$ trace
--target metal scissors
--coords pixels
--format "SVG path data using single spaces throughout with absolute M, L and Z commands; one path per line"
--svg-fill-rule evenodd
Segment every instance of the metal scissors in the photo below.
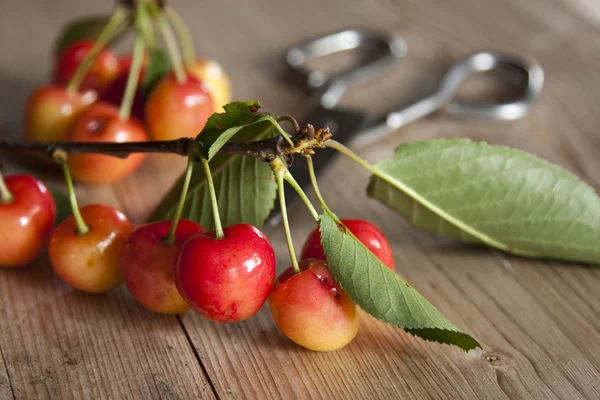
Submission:
M 440 83 L 437 91 L 407 106 L 382 115 L 370 115 L 360 110 L 340 107 L 338 103 L 350 86 L 363 83 L 377 76 L 407 54 L 407 44 L 402 38 L 395 38 L 371 31 L 359 29 L 347 29 L 298 44 L 287 51 L 286 60 L 291 72 L 296 75 L 313 94 L 311 106 L 300 127 L 309 123 L 317 128 L 328 126 L 338 142 L 347 143 L 351 140 L 366 143 L 375 141 L 409 123 L 441 109 L 450 114 L 498 120 L 512 120 L 524 117 L 539 97 L 544 83 L 544 74 L 540 65 L 533 58 L 491 51 L 479 51 L 459 60 L 449 68 Z M 462 101 L 454 98 L 457 89 L 466 79 L 479 72 L 501 70 L 515 70 L 525 74 L 527 78 L 519 89 L 520 96 L 509 101 L 492 103 Z M 369 56 L 364 58 L 360 63 L 334 76 L 328 77 L 323 71 L 308 69 L 307 62 L 316 58 L 352 49 L 360 49 L 368 51 Z M 297 157 L 289 170 L 303 188 L 310 184 L 308 172 L 301 157 Z M 333 158 L 337 154 L 331 151 L 327 156 L 314 157 L 315 170 L 318 175 Z M 290 199 L 297 194 L 286 186 L 286 199 Z M 278 224 L 278 216 L 273 213 L 270 223 Z

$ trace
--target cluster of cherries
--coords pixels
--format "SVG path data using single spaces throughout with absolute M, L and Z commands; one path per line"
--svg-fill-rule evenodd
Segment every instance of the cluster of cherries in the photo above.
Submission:
M 1 197 L 0 202 L 0 267 L 18 267 L 31 263 L 48 247 L 48 255 L 55 273 L 69 285 L 84 292 L 103 293 L 118 287 L 124 282 L 137 301 L 146 308 L 158 313 L 179 314 L 192 309 L 208 319 L 223 323 L 245 320 L 254 315 L 268 299 L 273 319 L 282 332 L 293 341 L 309 349 L 323 351 L 338 349 L 351 341 L 358 331 L 359 323 L 356 305 L 334 279 L 327 265 L 318 229 L 311 232 L 303 247 L 298 273 L 291 266 L 275 280 L 276 262 L 274 250 L 263 232 L 249 224 L 238 224 L 225 228 L 220 238 L 213 232 L 207 232 L 197 223 L 187 220 L 154 222 L 133 229 L 132 225 L 120 211 L 104 205 L 87 205 L 80 210 L 74 201 L 73 214 L 55 228 L 56 210 L 53 198 L 43 183 L 28 175 L 14 175 L 0 180 Z M 394 269 L 392 250 L 382 232 L 369 222 L 362 220 L 342 220 L 346 227 L 390 269 Z
M 194 137 L 202 130 L 209 116 L 231 100 L 229 79 L 217 62 L 200 58 L 185 62 L 185 79 L 177 79 L 173 72 L 167 73 L 154 85 L 149 93 L 145 93 L 141 84 L 137 86 L 131 107 L 126 118 L 120 112 L 119 107 L 123 100 L 132 62 L 132 54 L 118 55 L 106 46 L 96 55 L 79 84 L 73 85 L 72 80 L 83 62 L 95 45 L 92 40 L 81 40 L 70 45 L 61 51 L 56 60 L 52 83 L 37 88 L 29 95 L 25 111 L 25 137 L 32 141 L 117 142 L 176 139 L 182 137 Z M 91 154 L 73 155 L 68 161 L 73 178 L 81 183 L 109 183 L 118 181 L 138 168 L 144 160 L 145 154 L 139 153 L 120 160 L 106 155 Z M 138 81 L 143 81 L 149 65 L 149 56 L 145 53 Z

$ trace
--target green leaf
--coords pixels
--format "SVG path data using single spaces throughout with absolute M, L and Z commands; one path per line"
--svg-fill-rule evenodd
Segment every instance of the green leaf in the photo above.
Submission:
M 231 102 L 224 106 L 225 113 L 214 113 L 208 120 L 205 126 L 196 139 L 202 146 L 202 156 L 209 161 L 214 157 L 222 146 L 243 129 L 250 130 L 249 136 L 256 136 L 266 129 L 270 129 L 270 125 L 278 124 L 269 116 L 270 115 L 256 112 L 261 105 L 258 101 Z
M 67 24 L 61 32 L 56 42 L 54 49 L 54 55 L 57 56 L 63 50 L 70 45 L 81 40 L 95 40 L 108 22 L 111 16 L 93 16 L 75 20 Z M 115 33 L 114 42 L 122 37 L 126 32 L 129 27 L 129 24 L 122 24 Z
M 56 225 L 58 225 L 72 214 L 70 202 L 67 194 L 62 190 L 54 187 L 50 187 L 49 190 L 54 199 L 56 207 Z
M 223 226 L 244 222 L 261 228 L 273 207 L 277 188 L 269 165 L 252 157 L 246 156 L 233 156 L 220 154 L 214 157 L 210 163 L 221 218 Z M 213 222 L 209 195 L 203 168 L 199 164 L 194 167 L 192 179 L 181 218 L 189 219 L 198 222 L 206 229 L 213 230 Z M 176 207 L 181 191 L 183 176 L 169 192 L 150 218 L 152 222 L 171 218 Z M 241 130 L 238 136 L 240 140 L 259 140 L 268 138 L 278 133 L 274 127 L 269 126 L 258 134 L 253 130 Z
M 466 139 L 452 140 L 441 140 L 403 144 L 396 149 L 394 159 L 382 161 L 375 165 L 381 176 L 372 176 L 368 189 L 369 196 L 377 199 L 408 219 L 411 224 L 422 230 L 465 241 L 483 243 L 510 253 L 530 257 L 538 257 L 600 264 L 600 199 L 592 188 L 564 169 L 522 151 L 505 147 L 472 142 Z
M 170 60 L 168 55 L 162 48 L 153 48 L 148 50 L 150 60 L 144 73 L 142 82 L 141 83 L 141 91 L 146 95 L 150 93 L 153 88 L 164 75 L 170 72 L 171 68 Z
M 376 318 L 401 328 L 410 333 L 427 340 L 455 345 L 466 351 L 481 346 L 474 338 L 459 329 L 448 320 L 432 305 L 411 286 L 390 270 L 342 225 L 337 223 L 328 213 L 324 213 L 319 220 L 321 239 L 329 267 L 335 278 L 354 301 L 364 310 Z

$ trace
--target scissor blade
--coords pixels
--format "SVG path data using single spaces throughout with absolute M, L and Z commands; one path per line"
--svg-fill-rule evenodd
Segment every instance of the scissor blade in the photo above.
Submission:
M 316 129 L 327 127 L 331 129 L 334 139 L 342 143 L 348 143 L 353 136 L 370 126 L 376 120 L 373 116 L 350 109 L 328 109 L 318 106 L 308 113 L 300 126 L 303 127 L 309 124 L 313 125 Z M 288 170 L 303 189 L 310 185 L 310 178 L 304 157 L 296 155 L 293 164 Z M 335 159 L 338 153 L 330 149 L 315 149 L 316 154 L 313 157 L 313 162 L 316 174 L 319 175 L 325 171 L 328 164 Z M 270 225 L 278 225 L 281 221 L 280 208 L 275 206 L 267 222 Z M 291 204 L 297 196 L 295 190 L 286 184 L 285 191 L 286 200 L 287 204 Z

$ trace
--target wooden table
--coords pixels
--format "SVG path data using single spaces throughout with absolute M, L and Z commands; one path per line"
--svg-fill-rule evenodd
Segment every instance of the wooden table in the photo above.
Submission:
M 383 398 L 481 398 L 600 399 L 600 270 L 596 268 L 514 258 L 490 250 L 464 246 L 415 231 L 401 218 L 363 194 L 368 175 L 349 160 L 339 159 L 322 178 L 322 189 L 332 208 L 343 217 L 367 217 L 386 233 L 395 249 L 396 269 L 451 320 L 480 340 L 484 349 L 466 353 L 454 347 L 428 343 L 362 315 L 359 335 L 349 346 L 333 353 L 314 353 L 295 346 L 278 332 L 266 308 L 247 322 L 219 326 L 191 313 L 179 317 L 155 315 L 139 306 L 124 286 L 102 297 L 77 293 L 54 276 L 45 258 L 28 268 L 0 273 L 0 398 Z M 482 47 L 531 54 L 542 63 L 548 77 L 542 100 L 527 118 L 513 123 L 469 121 L 436 115 L 408 126 L 375 145 L 354 149 L 371 161 L 390 155 L 394 146 L 403 141 L 441 137 L 466 137 L 525 149 L 566 167 L 598 189 L 600 185 L 600 112 L 600 6 L 584 0 L 491 0 L 347 1 L 341 0 L 286 2 L 265 0 L 204 2 L 181 0 L 172 2 L 191 24 L 201 55 L 220 61 L 231 75 L 237 99 L 260 99 L 267 110 L 301 116 L 306 95 L 281 80 L 283 51 L 298 40 L 345 27 L 369 27 L 404 36 L 410 45 L 409 56 L 384 77 L 349 94 L 345 102 L 382 112 L 430 91 L 454 59 Z M 28 92 L 50 76 L 49 48 L 61 24 L 73 16 L 108 11 L 106 2 L 71 0 L 50 3 L 39 0 L 7 0 L 0 11 L 0 122 L 6 131 L 19 135 L 22 106 Z M 135 223 L 142 223 L 183 168 L 182 161 L 175 156 L 154 156 L 133 176 L 113 186 L 77 187 L 82 202 L 101 202 L 120 207 Z M 291 207 L 290 216 L 297 247 L 313 226 L 302 206 Z M 266 230 L 277 251 L 280 270 L 288 265 L 283 233 L 277 228 Z

